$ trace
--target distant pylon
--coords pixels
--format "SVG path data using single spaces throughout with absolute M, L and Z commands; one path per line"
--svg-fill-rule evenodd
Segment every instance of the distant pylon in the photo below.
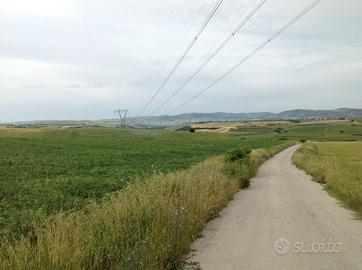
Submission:
M 120 127 L 125 127 L 126 125 L 126 120 L 127 114 L 130 112 L 126 109 L 117 109 L 119 110 L 115 110 L 114 113 L 118 115 L 120 119 Z

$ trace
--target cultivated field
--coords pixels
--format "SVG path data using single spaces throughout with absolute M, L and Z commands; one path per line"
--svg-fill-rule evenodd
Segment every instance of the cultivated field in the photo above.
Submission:
M 171 269 L 179 265 L 179 258 L 198 235 L 206 221 L 214 216 L 240 187 L 247 187 L 258 166 L 267 158 L 297 140 L 332 141 L 357 141 L 343 144 L 349 147 L 331 148 L 324 147 L 340 144 L 320 143 L 312 146 L 343 161 L 341 166 L 353 174 L 360 173 L 351 167 L 353 163 L 341 156 L 360 148 L 362 128 L 359 123 L 350 121 L 312 122 L 267 121 L 261 122 L 237 123 L 231 132 L 192 132 L 176 131 L 85 127 L 75 128 L 0 128 L 0 235 L 2 240 L 0 247 L 0 269 L 109 269 Z M 343 199 L 356 210 L 360 202 L 360 185 L 352 176 L 339 181 L 324 176 L 329 190 Z M 322 164 L 318 170 L 324 172 L 326 167 L 319 159 L 320 155 L 307 154 L 313 165 Z M 250 154 L 242 146 L 266 149 L 254 151 Z M 220 156 L 232 149 L 236 149 L 228 154 L 225 160 Z M 355 161 L 362 161 L 361 156 L 354 156 Z M 332 167 L 337 171 L 343 171 L 338 167 Z
M 347 206 L 357 211 L 362 215 L 362 142 L 322 142 L 317 143 L 307 143 L 297 151 L 293 158 L 295 164 L 313 176 L 316 181 L 325 184 L 326 190 L 339 199 Z
M 155 131 L 134 129 L 100 128 L 0 128 L 0 196 L 0 235 L 9 235 L 18 236 L 31 231 L 34 222 L 40 222 L 50 215 L 64 210 L 79 209 L 91 202 L 103 200 L 108 193 L 122 189 L 130 181 L 136 178 L 144 178 L 158 172 L 165 173 L 187 168 L 209 157 L 223 153 L 229 149 L 241 144 L 256 148 L 273 146 L 287 140 L 348 141 L 362 139 L 362 125 L 355 121 L 336 120 L 299 122 L 281 121 L 253 121 L 232 123 L 234 130 L 229 132 L 197 132 L 193 134 L 187 132 Z M 224 128 L 231 123 L 200 124 L 199 128 Z
M 2 188 L 6 204 L 2 205 L 8 216 L 5 220 L 14 220 L 19 217 L 11 213 L 32 213 L 23 216 L 11 228 L 5 221 L 3 230 L 14 237 L 3 237 L 0 247 L 0 269 L 173 269 L 180 264 L 179 259 L 199 233 L 206 221 L 215 215 L 226 203 L 240 187 L 245 187 L 246 180 L 254 175 L 259 165 L 267 158 L 291 144 L 280 145 L 281 141 L 276 138 L 252 138 L 242 140 L 243 144 L 254 148 L 264 146 L 268 149 L 255 151 L 250 154 L 245 148 L 237 148 L 229 153 L 230 160 L 224 160 L 222 156 L 206 160 L 188 169 L 166 174 L 159 172 L 150 177 L 145 169 L 142 180 L 129 181 L 130 176 L 117 186 L 117 173 L 122 176 L 120 167 L 125 163 L 140 167 L 149 166 L 149 175 L 156 170 L 167 171 L 188 167 L 198 161 L 225 151 L 240 144 L 240 137 L 235 135 L 176 133 L 112 129 L 103 130 L 93 129 L 75 130 L 79 134 L 74 137 L 74 130 L 27 130 L 20 132 L 6 131 L 1 139 L 2 145 L 17 150 L 3 155 L 2 160 L 11 160 L 11 162 L 1 162 L 16 176 L 14 165 L 19 169 L 26 169 L 19 175 L 17 189 L 11 190 L 10 176 L 5 175 Z M 71 169 L 70 175 L 46 175 L 46 180 L 35 178 L 36 174 L 30 169 L 36 164 L 41 167 L 54 159 L 63 162 L 55 169 L 63 167 Z M 113 165 L 114 181 L 111 175 L 103 174 L 91 175 L 88 171 L 104 158 L 118 156 L 115 160 L 107 158 Z M 58 202 L 78 202 L 67 208 L 60 208 L 52 200 L 60 191 L 63 199 Z M 101 180 L 114 182 L 111 187 L 121 191 L 111 193 Z M 16 225 L 27 221 L 29 226 L 18 232 Z M 180 162 L 169 158 L 167 153 L 178 154 Z M 152 163 L 160 159 L 164 167 L 156 168 Z M 21 167 L 22 163 L 33 158 L 37 162 Z M 38 198 L 42 199 L 39 203 L 27 204 L 27 199 L 38 203 Z M 31 214 L 41 213 L 36 221 Z M 88 185 L 92 187 L 93 192 L 87 193 Z M 16 198 L 21 198 L 18 193 L 26 198 L 19 202 Z M 81 181 L 89 178 L 97 184 L 92 185 L 92 181 Z M 58 150 L 57 154 L 52 155 L 52 149 Z M 16 142 L 23 143 L 23 147 L 18 147 Z M 14 163 L 19 157 L 22 162 Z M 96 197 L 94 192 L 102 191 Z M 65 160 L 68 152 L 69 163 Z M 133 177 L 141 176 L 134 172 Z M 58 213 L 65 209 L 73 210 Z M 23 176 L 27 173 L 33 178 Z M 56 207 L 48 209 L 49 204 Z M 119 164 L 114 160 L 125 162 Z M 239 156 L 240 151 L 246 154 Z M 45 172 L 36 171 L 40 175 Z M 139 151 L 141 155 L 134 156 Z M 107 194 L 106 198 L 101 200 Z
M 79 209 L 92 201 L 100 201 L 110 192 L 122 189 L 128 182 L 137 178 L 144 178 L 158 172 L 164 173 L 187 168 L 211 156 L 218 155 L 242 143 L 253 148 L 267 147 L 281 143 L 275 138 L 249 138 L 243 141 L 237 135 L 207 134 L 193 134 L 185 132 L 153 131 L 130 129 L 123 130 L 115 128 L 27 129 L 8 129 L 2 128 L 0 132 L 0 235 L 8 234 L 18 236 L 31 231 L 34 222 L 39 223 L 49 215 L 62 210 Z
M 256 121 L 234 122 L 195 123 L 191 126 L 196 129 L 196 132 L 223 133 L 236 133 L 245 137 L 259 135 L 269 136 L 274 134 L 287 139 L 303 139 L 323 141 L 344 140 L 362 140 L 362 125 L 359 121 L 361 119 L 351 120 L 335 120 L 311 120 L 299 121 L 295 120 L 287 121 Z

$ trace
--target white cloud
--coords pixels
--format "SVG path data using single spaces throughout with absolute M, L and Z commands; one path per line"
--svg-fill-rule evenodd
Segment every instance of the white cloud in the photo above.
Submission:
M 0 121 L 40 119 L 57 119 L 110 118 L 114 108 L 126 107 L 135 114 L 152 95 L 216 1 L 206 1 L 204 7 L 198 12 L 202 2 L 174 0 L 168 1 L 161 0 L 51 1 L 0 0 Z M 347 4 L 339 0 L 331 0 L 323 2 L 279 38 L 233 73 L 181 111 L 277 111 L 294 108 L 360 107 L 362 98 L 362 76 L 362 33 L 359 28 L 362 23 L 362 1 L 350 0 Z M 310 0 L 274 0 L 267 2 L 260 11 L 208 66 L 167 106 L 159 113 L 164 113 L 181 103 L 211 82 L 248 53 L 312 1 Z M 225 0 L 220 9 L 175 75 L 150 108 L 149 112 L 164 100 L 194 71 L 208 52 L 217 45 L 224 33 L 237 23 L 246 9 L 256 4 L 255 0 Z M 177 47 L 178 51 L 167 65 L 167 61 Z M 195 21 L 188 32 L 191 20 Z

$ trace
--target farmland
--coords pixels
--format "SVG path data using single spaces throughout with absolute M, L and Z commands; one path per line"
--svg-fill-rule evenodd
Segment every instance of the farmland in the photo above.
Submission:
M 278 121 L 258 121 L 236 122 L 220 122 L 195 124 L 191 126 L 198 131 L 216 133 L 236 133 L 245 137 L 259 135 L 269 136 L 277 134 L 280 138 L 293 139 L 304 139 L 320 141 L 341 141 L 362 140 L 362 125 L 359 118 L 355 120 L 322 120 L 288 121 L 284 120 Z
M 79 209 L 92 202 L 107 199 L 107 194 L 119 190 L 136 178 L 143 179 L 158 172 L 165 173 L 187 168 L 209 157 L 224 153 L 229 149 L 241 144 L 254 148 L 269 147 L 287 140 L 344 141 L 361 140 L 362 125 L 356 121 L 308 121 L 295 123 L 288 121 L 262 121 L 194 124 L 199 128 L 196 133 L 153 130 L 84 127 L 80 128 L 0 128 L 0 213 L 0 234 L 18 236 L 31 231 L 34 222 L 40 222 L 52 214 L 62 211 Z M 221 133 L 213 131 L 218 129 L 224 130 Z M 211 130 L 211 132 L 199 132 L 199 131 Z
M 31 231 L 33 223 L 42 221 L 52 214 L 62 210 L 78 209 L 91 202 L 105 199 L 109 193 L 121 189 L 130 181 L 136 178 L 143 179 L 155 173 L 160 172 L 164 173 L 187 168 L 209 157 L 223 153 L 227 150 L 241 144 L 247 145 L 253 148 L 267 147 L 281 143 L 275 136 L 261 137 L 250 137 L 242 140 L 238 134 L 192 134 L 187 132 L 153 131 L 130 129 L 104 128 L 22 129 L 0 128 L 0 135 L 0 229 L 2 234 L 17 236 Z
M 357 121 L 340 121 L 295 122 L 287 121 L 256 121 L 234 123 L 230 129 L 225 127 L 225 123 L 216 123 L 223 132 L 215 132 L 215 128 L 202 127 L 194 133 L 185 131 L 129 129 L 92 127 L 42 128 L 0 128 L 0 211 L 0 225 L 1 235 L 6 240 L 0 250 L 0 258 L 9 265 L 17 265 L 17 269 L 25 269 L 30 263 L 36 268 L 51 268 L 55 265 L 73 269 L 94 268 L 106 265 L 120 265 L 130 269 L 153 266 L 171 268 L 201 229 L 205 221 L 214 216 L 218 209 L 224 205 L 240 187 L 247 187 L 248 181 L 262 162 L 273 154 L 297 140 L 330 141 L 354 141 L 361 140 L 362 127 Z M 222 157 L 211 158 L 243 145 L 252 148 L 267 148 L 253 153 L 251 161 L 241 165 L 223 165 Z M 145 239 L 149 239 L 149 246 L 144 249 L 138 246 Z M 114 245 L 104 245 L 105 241 L 110 244 L 115 234 L 119 235 Z M 72 261 L 64 260 L 72 249 L 74 254 Z M 138 258 L 129 262 L 129 253 Z M 154 253 L 163 254 L 155 262 Z M 169 249 L 160 249 L 164 243 L 168 243 Z M 307 157 L 317 164 L 317 157 Z M 103 254 L 120 254 L 109 258 Z M 153 210 L 161 207 L 163 213 Z M 177 228 L 183 223 L 182 232 Z M 69 234 L 68 229 L 78 233 Z M 335 153 L 327 149 L 325 153 Z M 94 245 L 99 246 L 102 250 L 96 249 Z M 82 249 L 81 254 L 74 250 Z M 361 142 L 349 142 L 357 145 Z M 328 143 L 317 143 L 323 146 Z M 355 186 L 355 182 L 347 180 Z M 28 253 L 30 257 L 22 256 Z
M 125 188 L 110 195 L 108 199 L 98 203 L 92 203 L 77 211 L 54 214 L 52 218 L 34 226 L 34 233 L 26 235 L 17 241 L 3 241 L 0 245 L 0 269 L 131 269 L 149 270 L 156 269 L 181 269 L 182 262 L 181 257 L 199 234 L 205 223 L 217 214 L 241 187 L 245 187 L 246 180 L 255 175 L 258 166 L 268 158 L 294 143 L 289 142 L 265 149 L 258 149 L 249 154 L 251 150 L 245 151 L 243 156 L 238 156 L 239 150 L 244 151 L 246 147 L 238 147 L 228 152 L 228 161 L 221 156 L 210 158 L 187 169 L 165 174 L 159 173 L 149 177 L 144 181 L 133 181 Z

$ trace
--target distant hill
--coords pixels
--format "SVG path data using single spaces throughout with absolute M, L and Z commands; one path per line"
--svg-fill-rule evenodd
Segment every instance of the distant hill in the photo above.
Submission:
M 239 113 L 227 113 L 223 112 L 205 113 L 188 113 L 176 115 L 149 116 L 141 117 L 131 117 L 127 118 L 128 125 L 138 127 L 157 127 L 178 126 L 188 123 L 218 121 L 234 121 L 257 120 L 293 119 L 318 119 L 341 118 L 345 118 L 362 117 L 362 109 L 344 108 L 338 108 L 340 109 L 328 110 L 313 110 L 299 109 L 284 111 L 279 113 L 263 112 Z M 29 125 L 34 125 L 41 126 L 45 125 L 60 126 L 74 125 L 83 126 L 115 126 L 119 124 L 118 119 L 103 119 L 101 120 L 83 120 L 79 121 L 71 120 L 47 121 L 46 120 L 38 121 L 18 122 L 14 124 Z
M 291 118 L 303 119 L 308 118 L 330 118 L 351 117 L 360 117 L 362 113 L 362 109 L 342 108 L 338 108 L 340 109 L 330 110 L 307 110 L 299 109 L 281 112 L 282 113 L 277 114 L 280 118 L 284 119 Z
M 343 118 L 362 117 L 362 109 L 342 108 L 331 110 L 311 110 L 299 109 L 284 111 L 279 113 L 263 112 L 241 113 L 227 113 L 223 112 L 205 113 L 190 113 L 168 116 L 170 115 L 147 117 L 129 118 L 129 123 L 137 125 L 164 126 L 172 126 L 181 125 L 186 123 L 218 121 L 234 121 L 257 120 L 293 119 L 314 119 Z

